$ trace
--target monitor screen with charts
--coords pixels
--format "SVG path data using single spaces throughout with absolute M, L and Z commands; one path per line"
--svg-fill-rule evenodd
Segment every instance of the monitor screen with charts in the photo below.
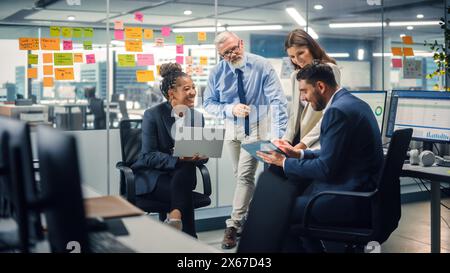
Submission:
M 386 137 L 391 137 L 395 130 L 405 128 L 413 128 L 413 140 L 428 142 L 450 143 L 450 92 L 428 91 L 393 91 L 392 94 L 386 133 Z
M 351 91 L 352 94 L 364 101 L 370 106 L 374 114 L 380 129 L 380 134 L 382 131 L 383 127 L 383 123 L 385 111 L 386 97 L 386 91 Z

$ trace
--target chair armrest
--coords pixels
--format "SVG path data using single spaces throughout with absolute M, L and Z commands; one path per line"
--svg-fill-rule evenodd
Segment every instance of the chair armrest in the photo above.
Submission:
M 116 165 L 116 169 L 117 169 L 124 175 L 126 187 L 126 198 L 130 203 L 135 204 L 136 199 L 135 188 L 135 184 L 133 170 L 129 167 L 123 162 L 118 162 Z
M 323 196 L 330 195 L 341 196 L 358 198 L 367 199 L 372 199 L 372 197 L 376 194 L 378 190 L 374 190 L 376 191 L 369 192 L 365 192 L 343 191 L 324 191 L 317 194 L 313 196 L 309 202 L 307 203 L 304 214 L 303 222 L 304 228 L 308 228 L 311 216 L 311 213 L 313 206 L 318 199 Z
M 203 184 L 203 190 L 205 195 L 210 196 L 212 192 L 211 187 L 211 183 L 209 171 L 205 165 L 197 165 L 197 167 L 200 171 L 202 176 Z

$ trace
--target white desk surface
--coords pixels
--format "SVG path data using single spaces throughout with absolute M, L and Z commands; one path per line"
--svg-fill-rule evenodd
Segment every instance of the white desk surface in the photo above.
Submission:
M 427 174 L 439 177 L 443 179 L 445 181 L 441 181 L 443 182 L 450 181 L 450 169 L 449 167 L 445 167 L 434 165 L 429 167 L 425 167 L 420 165 L 416 165 L 404 164 L 402 170 L 404 171 L 408 171 Z

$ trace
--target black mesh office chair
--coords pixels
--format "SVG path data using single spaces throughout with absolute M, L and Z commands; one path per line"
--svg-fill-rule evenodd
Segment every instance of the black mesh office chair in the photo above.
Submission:
M 407 151 L 411 138 L 413 130 L 409 128 L 395 131 L 391 140 L 387 154 L 384 161 L 382 173 L 375 190 L 371 192 L 327 191 L 319 193 L 312 198 L 305 208 L 304 219 L 303 223 L 291 227 L 291 231 L 300 236 L 304 236 L 329 241 L 341 242 L 346 243 L 346 252 L 353 252 L 372 241 L 375 241 L 381 244 L 387 240 L 392 232 L 397 228 L 401 215 L 400 184 L 399 178 Z M 318 226 L 311 222 L 311 213 L 315 203 L 319 198 L 330 195 L 339 196 L 346 198 L 358 198 L 362 200 L 367 200 L 370 204 L 371 222 L 370 226 L 364 227 Z
M 141 149 L 141 143 L 142 131 L 141 127 L 142 123 L 142 119 L 136 120 L 128 119 L 130 120 L 122 120 L 119 125 L 120 133 L 121 145 L 122 161 L 117 163 L 116 167 L 120 172 L 120 193 L 131 203 L 147 212 L 155 212 L 159 213 L 159 220 L 164 221 L 166 217 L 166 213 L 170 212 L 170 203 L 165 203 L 149 199 L 136 196 L 135 191 L 135 184 L 133 171 L 130 167 L 137 159 Z M 209 172 L 205 165 L 200 165 L 199 167 L 203 181 L 203 189 L 204 193 L 193 191 L 193 196 L 194 208 L 204 207 L 210 205 L 211 201 L 210 197 L 211 193 L 211 185 Z

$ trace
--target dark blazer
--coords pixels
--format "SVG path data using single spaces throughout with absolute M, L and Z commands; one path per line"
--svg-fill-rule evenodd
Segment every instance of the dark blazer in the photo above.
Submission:
M 140 194 L 151 193 L 155 187 L 159 177 L 164 174 L 169 174 L 176 169 L 178 158 L 173 156 L 174 140 L 171 134 L 172 126 L 175 122 L 175 117 L 172 116 L 172 107 L 169 102 L 164 102 L 145 110 L 142 126 L 142 145 L 141 152 L 136 162 L 131 167 L 135 174 L 136 194 Z M 184 119 L 184 126 L 193 127 L 204 127 L 204 119 L 202 114 L 196 110 L 190 109 Z M 208 160 L 196 161 L 196 164 L 204 164 Z

